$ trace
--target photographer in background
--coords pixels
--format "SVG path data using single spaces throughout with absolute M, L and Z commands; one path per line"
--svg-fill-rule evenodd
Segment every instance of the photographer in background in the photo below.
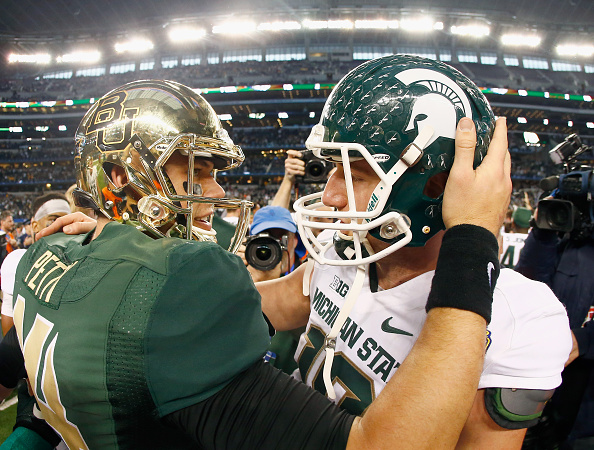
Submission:
M 291 149 L 287 151 L 287 158 L 285 161 L 285 175 L 271 204 L 274 206 L 280 206 L 290 210 L 291 202 L 291 195 L 294 187 L 296 191 L 295 198 L 299 198 L 298 187 L 298 183 L 325 183 L 332 168 L 331 164 L 314 156 L 310 150 L 299 151 Z
M 297 227 L 288 209 L 278 206 L 267 206 L 255 212 L 249 235 L 246 241 L 245 248 L 240 248 L 238 253 L 242 258 L 255 282 L 279 278 L 295 269 L 301 262 L 295 251 L 298 244 Z
M 539 202 L 532 228 L 525 242 L 516 270 L 527 277 L 547 283 L 566 307 L 572 331 L 573 348 L 563 373 L 563 382 L 547 406 L 539 423 L 528 431 L 523 449 L 587 449 L 594 448 L 594 352 L 594 325 L 590 324 L 594 310 L 594 235 L 593 210 L 594 174 L 591 167 L 585 168 L 576 163 L 577 156 L 592 149 L 583 145 L 576 135 L 572 135 L 549 152 L 556 164 L 564 164 L 564 174 L 557 177 L 548 177 L 541 181 L 541 187 L 549 196 Z

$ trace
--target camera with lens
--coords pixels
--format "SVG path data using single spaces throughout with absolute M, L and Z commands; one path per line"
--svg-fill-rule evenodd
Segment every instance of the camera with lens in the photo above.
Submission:
M 555 164 L 563 164 L 564 173 L 558 176 L 548 177 L 540 181 L 540 187 L 547 193 L 554 196 L 554 199 L 545 199 L 538 202 L 538 213 L 536 224 L 538 228 L 551 230 L 566 233 L 571 233 L 570 236 L 577 239 L 589 236 L 594 228 L 594 204 L 593 200 L 594 188 L 594 173 L 591 166 L 583 166 L 577 163 L 577 157 L 587 151 L 592 151 L 591 147 L 584 145 L 577 134 L 572 134 L 548 153 Z
M 301 177 L 296 177 L 297 181 L 304 183 L 318 183 L 325 182 L 329 173 L 333 167 L 333 164 L 323 159 L 316 157 L 311 150 L 306 150 L 301 152 L 302 154 L 301 158 L 305 163 L 305 175 Z
M 249 265 L 260 271 L 267 271 L 271 270 L 275 267 L 282 261 L 283 253 L 288 250 L 288 238 L 285 234 L 280 240 L 272 236 L 267 232 L 263 232 L 258 234 L 248 237 L 246 241 L 245 257 Z

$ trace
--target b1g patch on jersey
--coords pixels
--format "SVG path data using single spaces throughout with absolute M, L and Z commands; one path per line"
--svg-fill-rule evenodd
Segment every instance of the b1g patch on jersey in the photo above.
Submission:
M 348 285 L 337 276 L 335 275 L 333 280 L 330 284 L 329 287 L 335 291 L 342 297 L 344 298 L 347 294 L 350 288 L 349 285 Z

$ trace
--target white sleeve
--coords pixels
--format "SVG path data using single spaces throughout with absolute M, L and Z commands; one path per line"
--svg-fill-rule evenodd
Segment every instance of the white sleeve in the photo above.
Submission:
M 494 296 L 492 321 L 488 328 L 490 343 L 486 353 L 484 370 L 479 383 L 479 388 L 494 387 L 528 389 L 554 389 L 561 383 L 561 374 L 572 347 L 572 341 L 568 318 L 565 309 L 549 288 L 543 283 L 532 281 L 509 269 L 503 269 Z
M 0 284 L 2 292 L 2 301 L 1 314 L 6 316 L 13 317 L 13 307 L 12 302 L 17 266 L 25 252 L 25 249 L 18 249 L 8 254 L 4 260 L 0 268 Z
M 7 293 L 3 292 L 2 301 L 1 311 L 0 311 L 3 316 L 12 317 L 14 316 L 13 310 L 12 295 Z

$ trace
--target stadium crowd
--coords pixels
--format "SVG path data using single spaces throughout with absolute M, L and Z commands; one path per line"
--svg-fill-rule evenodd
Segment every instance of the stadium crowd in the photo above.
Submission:
M 154 67 L 150 69 L 116 74 L 107 73 L 99 77 L 93 76 L 77 76 L 66 79 L 44 78 L 42 73 L 37 76 L 8 78 L 0 79 L 0 100 L 8 102 L 53 100 L 57 98 L 81 99 L 100 96 L 104 93 L 122 84 L 139 78 L 152 79 L 173 79 L 192 87 L 209 88 L 225 85 L 248 85 L 288 83 L 300 84 L 315 83 L 336 83 L 341 76 L 360 63 L 359 61 L 322 61 L 300 60 L 302 61 L 264 62 L 255 61 L 235 62 L 227 62 L 218 64 L 178 65 L 170 68 Z M 584 94 L 594 82 L 594 78 L 591 74 L 562 72 L 558 73 L 550 72 L 546 75 L 539 71 L 510 66 L 503 67 L 473 63 L 454 63 L 455 67 L 475 80 L 480 86 L 515 89 L 528 89 L 579 94 Z

